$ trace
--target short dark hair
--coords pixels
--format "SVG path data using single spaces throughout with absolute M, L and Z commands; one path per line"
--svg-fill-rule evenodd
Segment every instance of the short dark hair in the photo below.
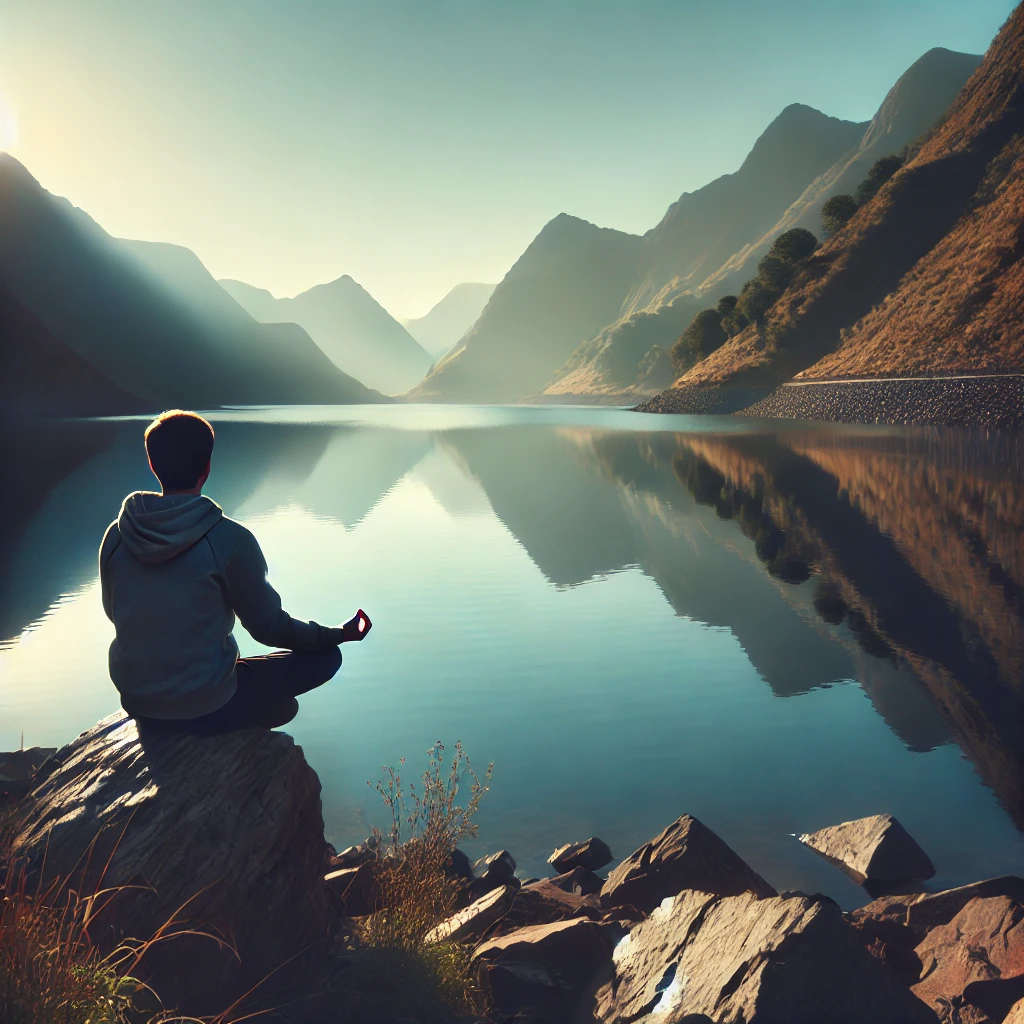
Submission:
M 151 467 L 165 490 L 186 490 L 194 487 L 205 471 L 210 460 L 214 444 L 214 430 L 210 423 L 197 413 L 175 409 L 162 412 L 145 430 L 145 446 Z

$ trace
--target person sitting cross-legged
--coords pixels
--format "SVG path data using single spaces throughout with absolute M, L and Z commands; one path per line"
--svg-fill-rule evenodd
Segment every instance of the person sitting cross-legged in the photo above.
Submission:
M 146 729 L 217 733 L 252 726 L 269 728 L 290 722 L 299 708 L 295 697 L 328 682 L 341 666 L 340 643 L 364 640 L 372 624 L 362 609 L 340 628 L 297 620 L 283 610 L 280 597 L 267 580 L 267 564 L 254 535 L 201 493 L 210 472 L 215 430 L 197 413 L 174 410 L 161 414 L 144 432 L 149 465 L 161 486 L 160 493 L 137 491 L 125 498 L 119 516 L 106 531 L 99 554 L 103 609 L 116 628 L 109 652 L 109 670 L 125 711 Z M 236 616 L 257 642 L 283 649 L 267 655 L 241 658 L 232 633 Z

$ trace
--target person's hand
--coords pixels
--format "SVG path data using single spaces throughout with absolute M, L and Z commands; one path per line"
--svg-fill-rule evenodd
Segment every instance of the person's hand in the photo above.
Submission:
M 365 611 L 360 608 L 353 617 L 342 625 L 343 637 L 343 642 L 347 642 L 360 641 L 364 639 L 372 627 L 372 623 Z

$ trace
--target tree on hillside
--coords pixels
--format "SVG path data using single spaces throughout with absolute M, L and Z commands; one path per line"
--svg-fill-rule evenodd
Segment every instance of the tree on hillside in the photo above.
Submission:
M 782 293 L 792 280 L 796 273 L 797 265 L 791 260 L 784 259 L 770 252 L 758 262 L 758 277 L 765 287 L 777 295 Z
M 888 180 L 899 170 L 903 163 L 903 157 L 893 154 L 881 158 L 874 163 L 864 180 L 860 184 L 856 191 L 856 199 L 859 205 L 863 205 L 871 200 Z
M 821 210 L 822 227 L 827 238 L 831 237 L 838 233 L 852 217 L 858 207 L 857 201 L 852 195 L 846 194 L 833 195 L 826 201 Z
M 709 355 L 727 341 L 727 335 L 721 324 L 722 317 L 717 309 L 705 309 L 697 314 L 672 348 L 672 358 L 678 368 L 685 369 Z
M 765 314 L 779 294 L 770 288 L 758 277 L 745 283 L 738 300 L 737 308 L 748 321 L 755 323 L 759 326 L 763 324 Z
M 732 337 L 738 334 L 748 325 L 749 321 L 737 307 L 738 297 L 734 295 L 726 295 L 719 299 L 716 308 L 721 316 L 721 325 L 727 336 Z
M 818 246 L 818 239 L 808 230 L 801 228 L 795 228 L 778 235 L 768 253 L 783 260 L 798 262 L 810 257 Z

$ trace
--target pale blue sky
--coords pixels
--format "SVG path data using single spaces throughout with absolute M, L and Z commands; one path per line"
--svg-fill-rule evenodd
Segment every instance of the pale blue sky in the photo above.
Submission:
M 553 0 L 341 0 L 322 2 L 89 0 L 0 0 L 0 136 L 46 187 L 83 207 L 113 234 L 175 242 L 192 248 L 216 276 L 240 278 L 284 296 L 349 272 L 398 317 L 420 315 L 458 281 L 499 279 L 546 221 L 563 210 L 607 226 L 638 232 L 649 229 L 677 196 L 737 167 L 759 133 L 787 103 L 802 101 L 835 116 L 866 121 L 904 68 L 933 45 L 981 53 L 1015 5 L 1009 0 Z

